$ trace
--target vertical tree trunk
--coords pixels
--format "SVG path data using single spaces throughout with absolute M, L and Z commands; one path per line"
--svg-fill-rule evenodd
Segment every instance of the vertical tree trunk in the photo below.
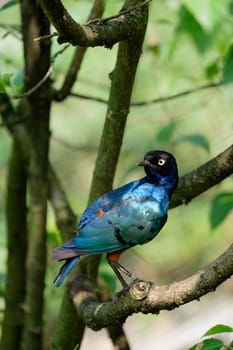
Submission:
M 27 275 L 25 309 L 26 307 L 24 338 L 21 348 L 25 350 L 42 350 L 43 328 L 43 293 L 45 285 L 46 257 L 46 216 L 48 189 L 47 175 L 48 165 L 49 134 L 50 96 L 50 82 L 46 81 L 43 86 L 28 97 L 25 105 L 28 111 L 29 121 L 28 125 L 31 136 L 32 144 L 30 152 L 28 171 L 29 215 L 28 227 L 29 235 L 29 243 L 27 261 Z M 34 38 L 49 34 L 49 24 L 41 9 L 35 0 L 23 0 L 21 3 L 25 65 L 25 90 L 27 90 L 35 85 L 45 74 L 48 70 L 50 63 L 50 41 L 33 41 Z
M 7 192 L 6 211 L 8 238 L 8 247 L 7 276 L 5 294 L 5 305 L 6 305 L 2 329 L 2 336 L 0 346 L 0 350 L 7 350 L 18 349 L 20 344 L 23 330 L 24 314 L 24 310 L 23 306 L 25 297 L 25 289 L 26 273 L 25 264 L 27 248 L 27 237 L 26 218 L 27 214 L 26 201 L 26 181 L 27 177 L 25 163 L 20 150 L 18 143 L 14 142 L 9 166 Z

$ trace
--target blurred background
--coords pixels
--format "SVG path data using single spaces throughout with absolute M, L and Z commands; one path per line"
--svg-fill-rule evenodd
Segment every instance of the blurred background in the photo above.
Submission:
M 164 149 L 173 153 L 177 159 L 181 176 L 223 151 L 233 143 L 233 61 L 232 48 L 233 26 L 233 0 L 198 0 L 194 2 L 187 0 L 151 1 L 149 23 L 137 75 L 121 154 L 114 182 L 114 188 L 143 176 L 143 171 L 135 166 L 147 150 Z M 170 211 L 168 223 L 157 238 L 148 245 L 133 248 L 122 256 L 121 261 L 139 276 L 159 284 L 167 283 L 186 278 L 221 254 L 232 243 L 233 210 L 232 176 L 191 202 Z M 110 50 L 100 48 L 88 49 L 74 91 L 88 98 L 70 97 L 61 103 L 54 103 L 52 111 L 50 159 L 59 176 L 72 207 L 79 218 L 86 206 L 92 174 L 105 116 L 110 83 L 109 75 L 114 68 L 117 44 Z M 217 323 L 232 325 L 233 305 L 232 280 L 228 280 L 213 293 L 207 295 L 200 300 L 181 307 L 170 312 L 163 311 L 160 315 L 132 315 L 124 326 L 133 350 L 145 349 L 184 350 L 196 343 L 206 330 Z M 19 31 L 20 21 L 18 4 L 0 12 L 0 76 L 10 79 L 9 94 L 17 93 L 22 86 L 23 68 L 21 35 Z M 58 268 L 57 264 L 50 261 L 50 251 L 61 242 L 51 208 L 49 208 L 48 233 L 48 265 L 46 292 L 46 316 L 45 321 L 48 339 L 55 322 L 64 288 L 55 289 L 52 282 Z M 11 146 L 11 138 L 6 128 L 0 126 L 0 294 L 4 289 L 7 253 L 6 246 L 6 230 L 4 214 L 7 171 Z M 54 86 L 59 88 L 74 50 L 71 46 L 56 58 L 53 76 Z M 82 350 L 95 347 L 107 350 L 113 348 L 103 331 L 95 333 L 87 329 Z M 85 22 L 93 1 L 64 1 L 77 22 Z M 116 281 L 104 258 L 100 270 L 102 276 L 114 291 Z M 116 0 L 106 0 L 105 17 L 117 13 L 123 2 Z M 61 49 L 53 39 L 53 53 Z M 0 321 L 4 308 L 2 298 L 0 298 Z M 187 92 L 178 98 L 168 98 L 182 92 Z M 162 102 L 153 101 L 159 98 L 165 98 Z M 203 89 L 195 89 L 205 85 L 211 85 Z M 225 85 L 219 84 L 223 77 Z

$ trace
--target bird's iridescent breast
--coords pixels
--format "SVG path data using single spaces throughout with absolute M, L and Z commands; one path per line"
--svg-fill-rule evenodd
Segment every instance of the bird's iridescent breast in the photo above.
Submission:
M 162 187 L 157 187 L 148 183 L 141 186 L 135 191 L 132 194 L 118 209 L 119 221 L 118 226 L 123 239 L 132 245 L 139 244 L 143 244 L 154 238 L 158 233 L 167 220 L 167 212 L 169 203 L 169 199 L 167 194 Z

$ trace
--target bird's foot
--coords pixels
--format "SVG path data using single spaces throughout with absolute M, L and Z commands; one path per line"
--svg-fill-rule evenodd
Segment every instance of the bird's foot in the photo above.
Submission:
M 114 299 L 117 299 L 125 295 L 130 289 L 133 285 L 134 283 L 138 283 L 136 282 L 140 280 L 136 277 L 128 284 L 124 279 L 124 286 L 122 283 L 123 288 L 115 294 Z

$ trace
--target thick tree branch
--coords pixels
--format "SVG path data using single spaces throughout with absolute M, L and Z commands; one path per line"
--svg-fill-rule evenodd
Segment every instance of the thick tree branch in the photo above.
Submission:
M 148 5 L 149 0 L 146 0 L 139 3 L 137 0 L 130 1 L 131 7 L 123 10 L 119 15 L 110 17 L 109 19 L 101 20 L 93 23 L 93 21 L 85 25 L 78 24 L 71 16 L 63 5 L 60 0 L 40 0 L 40 3 L 44 11 L 51 22 L 55 27 L 59 35 L 58 43 L 70 42 L 74 45 L 88 47 L 100 46 L 111 47 L 116 43 L 120 41 L 127 40 L 135 36 L 138 32 L 138 24 L 140 23 L 143 16 L 143 7 Z
M 218 155 L 191 172 L 184 176 L 179 179 L 178 186 L 172 198 L 171 205 L 170 207 L 172 208 L 182 204 L 186 204 L 190 201 L 195 197 L 217 184 L 229 176 L 233 173 L 233 145 L 232 145 L 224 151 Z
M 123 295 L 116 298 L 112 302 L 99 303 L 90 289 L 90 285 L 87 280 L 82 280 L 81 278 L 70 284 L 69 289 L 70 294 L 78 313 L 84 320 L 87 326 L 95 330 L 112 325 L 121 324 L 125 321 L 127 317 L 135 313 L 141 312 L 145 314 L 150 313 L 157 314 L 162 310 L 171 310 L 184 304 L 198 299 L 209 292 L 213 291 L 223 282 L 233 274 L 233 243 L 221 256 L 204 268 L 192 276 L 182 281 L 160 286 L 155 286 L 148 282 L 142 281 L 133 283 L 128 291 Z

